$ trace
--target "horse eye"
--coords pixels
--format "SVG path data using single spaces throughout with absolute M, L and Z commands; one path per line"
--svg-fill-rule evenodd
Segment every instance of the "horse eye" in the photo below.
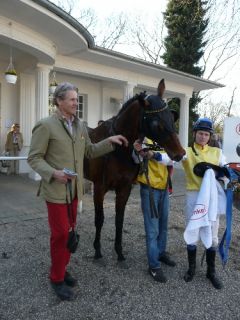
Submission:
M 160 131 L 164 129 L 164 126 L 162 122 L 158 123 L 160 122 L 157 120 L 153 120 L 151 125 L 153 130 L 160 130 Z

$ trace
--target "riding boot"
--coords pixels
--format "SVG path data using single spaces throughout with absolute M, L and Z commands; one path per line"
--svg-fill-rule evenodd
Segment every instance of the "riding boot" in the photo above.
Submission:
M 185 273 L 184 278 L 185 281 L 188 282 L 192 281 L 193 278 L 195 274 L 196 266 L 196 254 L 197 250 L 196 246 L 195 246 L 191 248 L 187 248 L 188 259 L 189 267 L 188 271 Z
M 223 285 L 221 281 L 216 275 L 215 267 L 215 263 L 216 251 L 211 248 L 206 250 L 206 254 L 207 270 L 206 276 L 211 282 L 215 289 L 222 289 L 223 287 Z

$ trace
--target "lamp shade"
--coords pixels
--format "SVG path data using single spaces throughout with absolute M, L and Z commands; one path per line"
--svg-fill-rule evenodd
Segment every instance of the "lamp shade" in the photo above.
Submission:
M 17 75 L 12 74 L 8 73 L 5 73 L 5 78 L 7 82 L 7 83 L 14 84 L 16 83 L 17 79 Z

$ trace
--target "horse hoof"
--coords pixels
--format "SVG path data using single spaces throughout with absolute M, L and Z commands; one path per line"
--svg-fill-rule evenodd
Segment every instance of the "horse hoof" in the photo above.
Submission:
M 119 255 L 118 256 L 118 260 L 119 262 L 124 261 L 126 260 L 124 256 L 121 254 Z

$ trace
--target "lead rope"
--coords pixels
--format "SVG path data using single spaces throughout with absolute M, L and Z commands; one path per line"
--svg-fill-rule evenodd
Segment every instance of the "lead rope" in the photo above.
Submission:
M 66 189 L 66 200 L 68 215 L 69 222 L 70 228 L 74 231 L 76 227 L 76 225 L 74 228 L 74 217 L 73 212 L 72 195 L 72 183 L 71 179 L 69 179 L 67 180 Z M 69 203 L 67 194 L 69 190 L 70 200 L 70 202 Z
M 144 158 L 142 163 L 143 165 L 143 172 L 145 175 L 149 192 L 149 199 L 151 214 L 151 218 L 159 218 L 158 210 L 156 208 L 154 200 L 153 191 L 151 185 L 150 187 L 150 183 L 148 173 L 148 159 L 146 158 Z

